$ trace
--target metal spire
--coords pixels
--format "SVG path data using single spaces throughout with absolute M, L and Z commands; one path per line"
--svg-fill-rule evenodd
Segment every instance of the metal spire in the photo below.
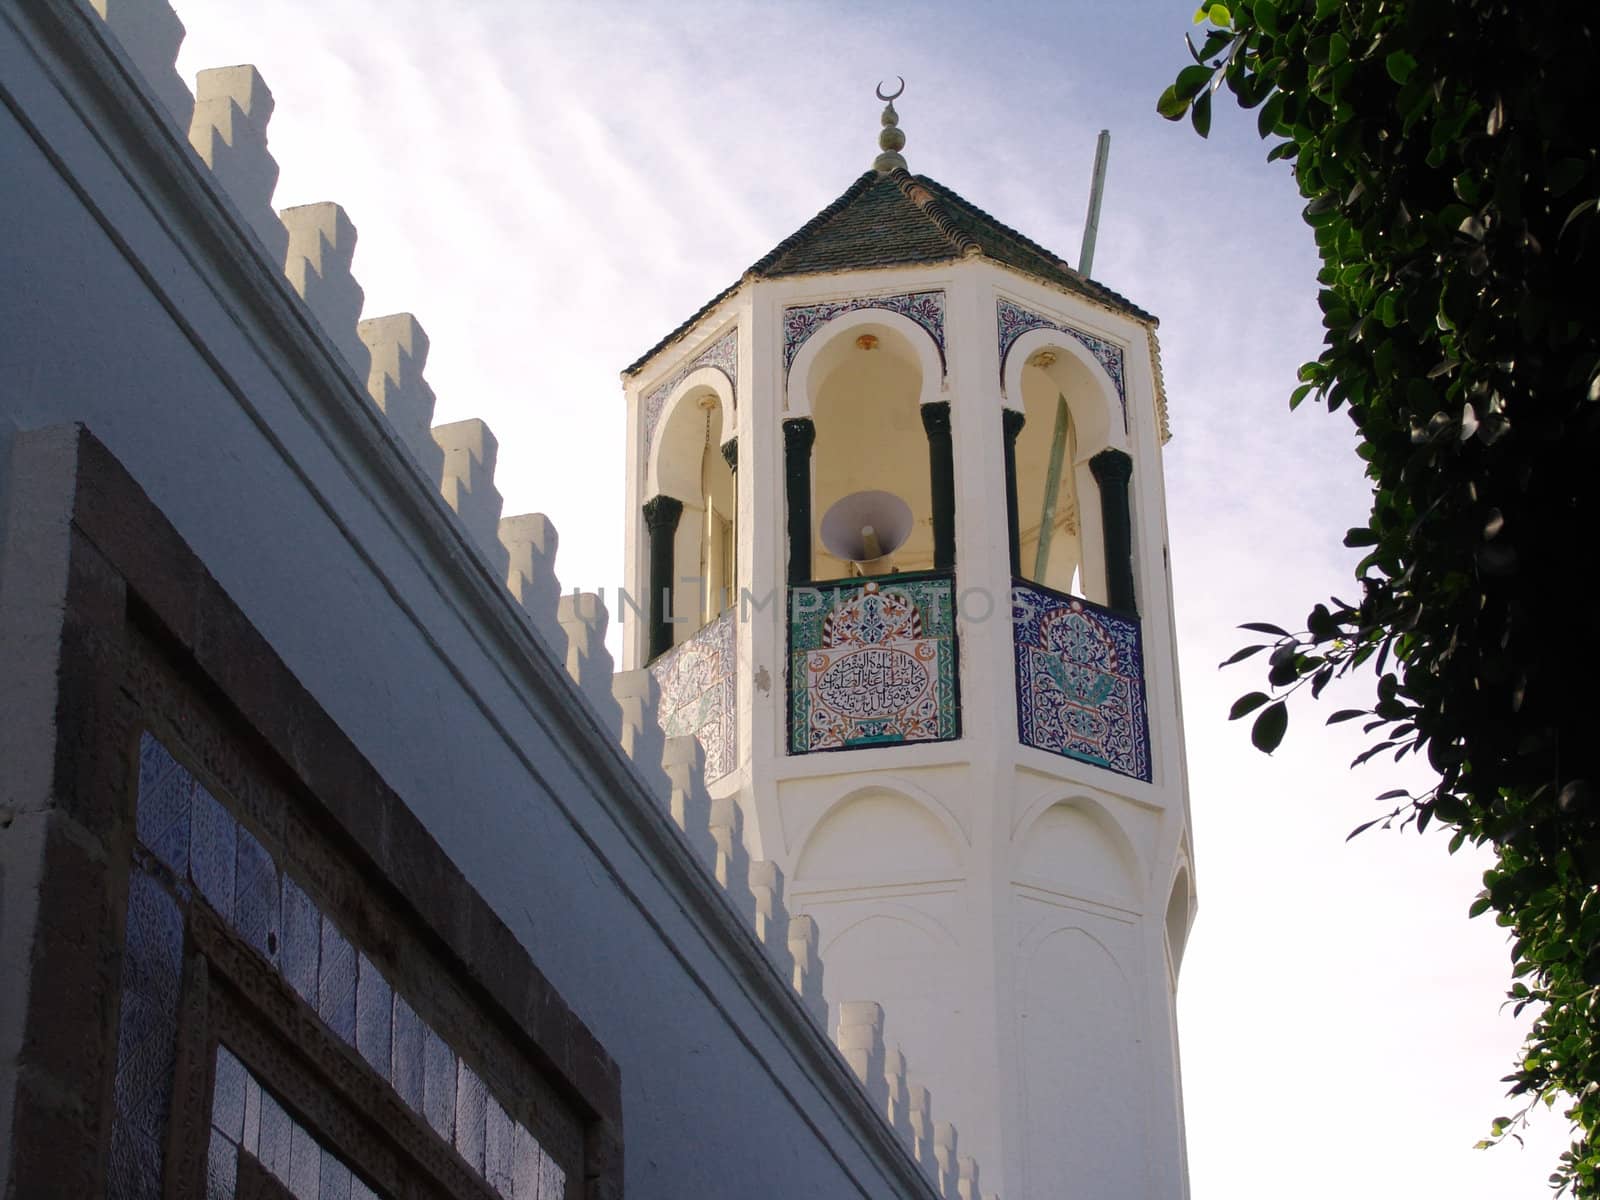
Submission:
M 905 86 L 904 77 L 897 77 L 900 89 L 886 96 L 881 81 L 876 90 L 877 97 L 886 102 L 881 120 L 883 128 L 879 136 L 880 153 L 873 162 L 878 174 L 886 174 L 896 169 L 907 169 L 907 162 L 901 153 L 906 141 L 905 135 L 898 127 L 898 116 L 892 101 L 903 93 Z

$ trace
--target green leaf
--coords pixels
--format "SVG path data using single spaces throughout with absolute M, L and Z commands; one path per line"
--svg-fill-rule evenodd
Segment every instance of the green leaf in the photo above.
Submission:
M 1211 104 L 1212 92 L 1206 91 L 1201 93 L 1193 102 L 1190 112 L 1192 125 L 1196 132 L 1203 138 L 1208 137 L 1211 124 Z
M 1228 720 L 1236 720 L 1260 707 L 1268 702 L 1270 698 L 1267 694 L 1260 692 L 1252 692 L 1236 700 L 1230 710 Z
M 1288 711 L 1284 701 L 1280 700 L 1262 710 L 1253 725 L 1251 733 L 1252 744 L 1263 753 L 1271 754 L 1281 743 L 1287 729 Z
M 1179 94 L 1176 85 L 1166 89 L 1158 99 L 1157 108 L 1158 113 L 1165 118 L 1172 121 L 1181 120 L 1189 107 L 1189 99 Z
M 1330 725 L 1347 721 L 1367 715 L 1367 710 L 1351 709 L 1337 710 L 1325 722 Z
M 1206 16 L 1212 24 L 1224 28 L 1231 27 L 1232 20 L 1230 11 L 1226 5 L 1219 3 L 1209 5 Z
M 1237 651 L 1219 665 L 1219 668 L 1233 665 L 1250 657 L 1267 647 L 1258 644 L 1245 647 Z
M 1276 625 L 1262 622 L 1250 622 L 1242 624 L 1238 627 L 1243 630 L 1273 635 L 1285 638 L 1293 636 L 1287 631 Z
M 1417 65 L 1417 60 L 1410 54 L 1403 50 L 1396 50 L 1387 55 L 1385 59 L 1385 67 L 1390 77 L 1395 83 L 1403 85 L 1408 82 Z
M 1252 14 L 1257 25 L 1268 35 L 1276 36 L 1280 31 L 1278 6 L 1275 0 L 1256 0 L 1252 6 Z

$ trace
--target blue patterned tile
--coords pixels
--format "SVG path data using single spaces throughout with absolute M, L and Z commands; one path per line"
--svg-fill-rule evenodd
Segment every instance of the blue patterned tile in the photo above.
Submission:
M 736 667 L 734 614 L 731 609 L 652 662 L 649 669 L 660 687 L 659 722 L 666 736 L 694 735 L 705 750 L 705 776 L 708 784 L 733 770 L 737 764 Z
M 424 1069 L 423 1114 L 435 1131 L 448 1142 L 453 1142 L 457 1079 L 456 1056 L 447 1043 L 430 1027 L 424 1024 Z
M 1028 745 L 1148 782 L 1152 774 L 1139 621 L 1078 598 L 1019 581 L 1013 588 L 1013 625 L 1016 670 L 1019 741 Z
M 529 1130 L 519 1124 L 513 1126 L 512 1151 L 512 1200 L 539 1200 L 543 1156 L 540 1146 Z
M 487 1089 L 481 1078 L 463 1061 L 458 1061 L 458 1072 L 455 1125 L 455 1144 L 457 1151 L 481 1177 L 485 1169 L 485 1140 Z
M 321 931 L 321 960 L 318 975 L 317 1012 L 333 1031 L 347 1043 L 354 1044 L 355 1024 L 357 957 L 354 947 L 324 913 Z
M 877 579 L 832 581 L 790 588 L 789 752 L 795 754 L 954 739 L 961 736 L 954 582 L 948 573 L 910 573 Z
M 159 1174 L 161 1145 L 169 1112 L 175 1054 L 177 1004 L 181 986 L 183 942 L 182 915 L 172 897 L 150 876 L 136 869 L 129 876 L 114 1094 L 119 1126 L 126 1129 L 131 1140 L 124 1148 L 126 1165 L 137 1166 L 143 1161 L 143 1152 L 154 1147 L 156 1168 Z
M 213 1128 L 208 1153 L 205 1200 L 234 1200 L 237 1188 L 238 1148 Z
M 307 1129 L 294 1122 L 291 1133 L 289 1180 L 289 1190 L 296 1200 L 319 1200 L 320 1190 L 320 1174 L 323 1151 Z
M 308 1004 L 317 1005 L 322 916 L 315 904 L 286 873 L 281 876 L 281 927 L 280 970 L 291 986 Z
M 358 957 L 356 1013 L 356 1048 L 365 1060 L 383 1077 L 389 1078 L 392 1060 L 392 1026 L 394 1003 L 393 989 L 370 959 L 363 954 Z
M 322 1151 L 319 1200 L 351 1200 L 352 1180 L 352 1171 L 342 1161 L 326 1150 Z
M 225 1047 L 219 1045 L 216 1052 L 211 1116 L 213 1126 L 236 1145 L 243 1139 L 248 1073 L 242 1063 Z
M 421 1020 L 402 995 L 397 993 L 394 998 L 393 1057 L 389 1078 L 399 1095 L 412 1110 L 420 1113 L 424 1110 L 425 1028 Z
M 235 881 L 234 927 L 244 940 L 270 961 L 277 962 L 280 942 L 279 887 L 277 871 L 270 854 L 248 830 L 241 826 L 237 832 Z
M 227 809 L 204 788 L 196 786 L 191 818 L 190 876 L 200 893 L 220 916 L 231 925 L 233 920 L 234 880 L 236 860 L 236 823 Z
M 294 1122 L 271 1094 L 262 1089 L 260 1093 L 260 1134 L 256 1156 L 266 1170 L 286 1186 L 289 1186 Z
M 486 1099 L 483 1176 L 493 1190 L 508 1200 L 513 1196 L 514 1181 L 513 1170 L 514 1122 L 491 1094 Z
M 1124 375 L 1124 355 L 1121 347 L 1071 325 L 1028 310 L 1005 298 L 997 300 L 997 315 L 1000 373 L 1004 381 L 1007 357 L 1014 343 L 1025 333 L 1042 328 L 1065 334 L 1085 347 L 1104 370 L 1113 383 L 1121 404 L 1125 431 L 1128 426 L 1127 402 Z
M 159 1200 L 161 1189 L 161 1153 L 156 1143 L 128 1127 L 125 1122 L 115 1121 L 113 1127 L 107 1163 L 107 1195 L 110 1200 Z
M 194 778 L 173 758 L 153 735 L 147 732 L 141 735 L 139 780 L 136 807 L 136 829 L 139 841 L 167 866 L 178 880 L 187 878 L 190 834 L 190 809 L 195 786 Z
M 840 315 L 865 309 L 877 309 L 896 313 L 918 324 L 936 344 L 943 367 L 946 347 L 944 324 L 946 300 L 944 291 L 933 291 L 875 297 L 866 297 L 785 308 L 784 313 L 784 374 L 786 383 L 789 371 L 801 348 L 824 324 Z

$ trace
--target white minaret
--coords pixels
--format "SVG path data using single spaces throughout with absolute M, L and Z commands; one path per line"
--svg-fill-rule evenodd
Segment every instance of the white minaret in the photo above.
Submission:
M 790 913 L 814 917 L 834 1022 L 841 1002 L 878 1001 L 886 1012 L 885 1038 L 932 1100 L 932 1122 L 956 1122 L 960 1153 L 982 1162 L 982 1190 L 1011 1200 L 1181 1198 L 1188 1191 L 1173 997 L 1195 901 L 1160 454 L 1168 433 L 1153 317 L 930 179 L 907 172 L 893 104 L 886 106 L 875 168 L 624 373 L 629 413 L 626 666 L 650 665 L 661 685 L 666 729 L 701 739 L 713 796 L 735 798 L 749 856 L 778 864 Z

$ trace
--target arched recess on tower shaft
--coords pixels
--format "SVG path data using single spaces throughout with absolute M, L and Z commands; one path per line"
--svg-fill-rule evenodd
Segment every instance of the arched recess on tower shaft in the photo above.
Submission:
M 666 495 L 683 505 L 673 536 L 672 637 L 674 644 L 684 642 L 737 599 L 734 553 L 736 520 L 736 490 L 733 471 L 721 452 L 722 444 L 735 435 L 734 394 L 726 376 L 718 368 L 701 367 L 682 380 L 665 402 L 647 461 L 645 492 L 647 499 Z M 698 578 L 699 586 L 679 582 L 682 576 Z
M 826 804 L 809 826 L 798 831 L 790 891 L 799 896 L 811 887 L 866 880 L 902 883 L 965 877 L 967 837 L 947 808 L 922 791 L 901 781 L 853 787 Z
M 1102 603 L 1108 602 L 1100 488 L 1090 463 L 1106 450 L 1128 451 L 1122 404 L 1112 378 L 1082 343 L 1068 333 L 1046 328 L 1023 333 L 1008 350 L 1002 375 L 1006 406 L 1024 419 L 1015 441 L 1017 502 L 1018 572 L 1023 579 Z
M 812 505 L 812 578 L 841 578 L 851 574 L 851 562 L 832 553 L 819 536 L 823 519 L 836 502 L 858 491 L 888 492 L 906 502 L 912 513 L 911 535 L 892 554 L 893 568 L 902 571 L 926 570 L 935 566 L 934 517 L 928 434 L 922 420 L 922 407 L 942 397 L 943 368 L 936 344 L 925 330 L 899 313 L 867 308 L 837 316 L 814 332 L 797 354 L 789 372 L 786 418 L 810 416 L 816 435 L 811 453 Z
M 1034 800 L 1014 829 L 1011 853 L 1013 879 L 1133 910 L 1141 909 L 1146 871 L 1134 839 L 1111 808 L 1091 797 L 1050 792 Z
M 1186 861 L 1180 861 L 1171 888 L 1165 914 L 1165 931 L 1168 954 L 1174 979 L 1178 976 L 1194 914 L 1194 893 L 1191 874 Z

